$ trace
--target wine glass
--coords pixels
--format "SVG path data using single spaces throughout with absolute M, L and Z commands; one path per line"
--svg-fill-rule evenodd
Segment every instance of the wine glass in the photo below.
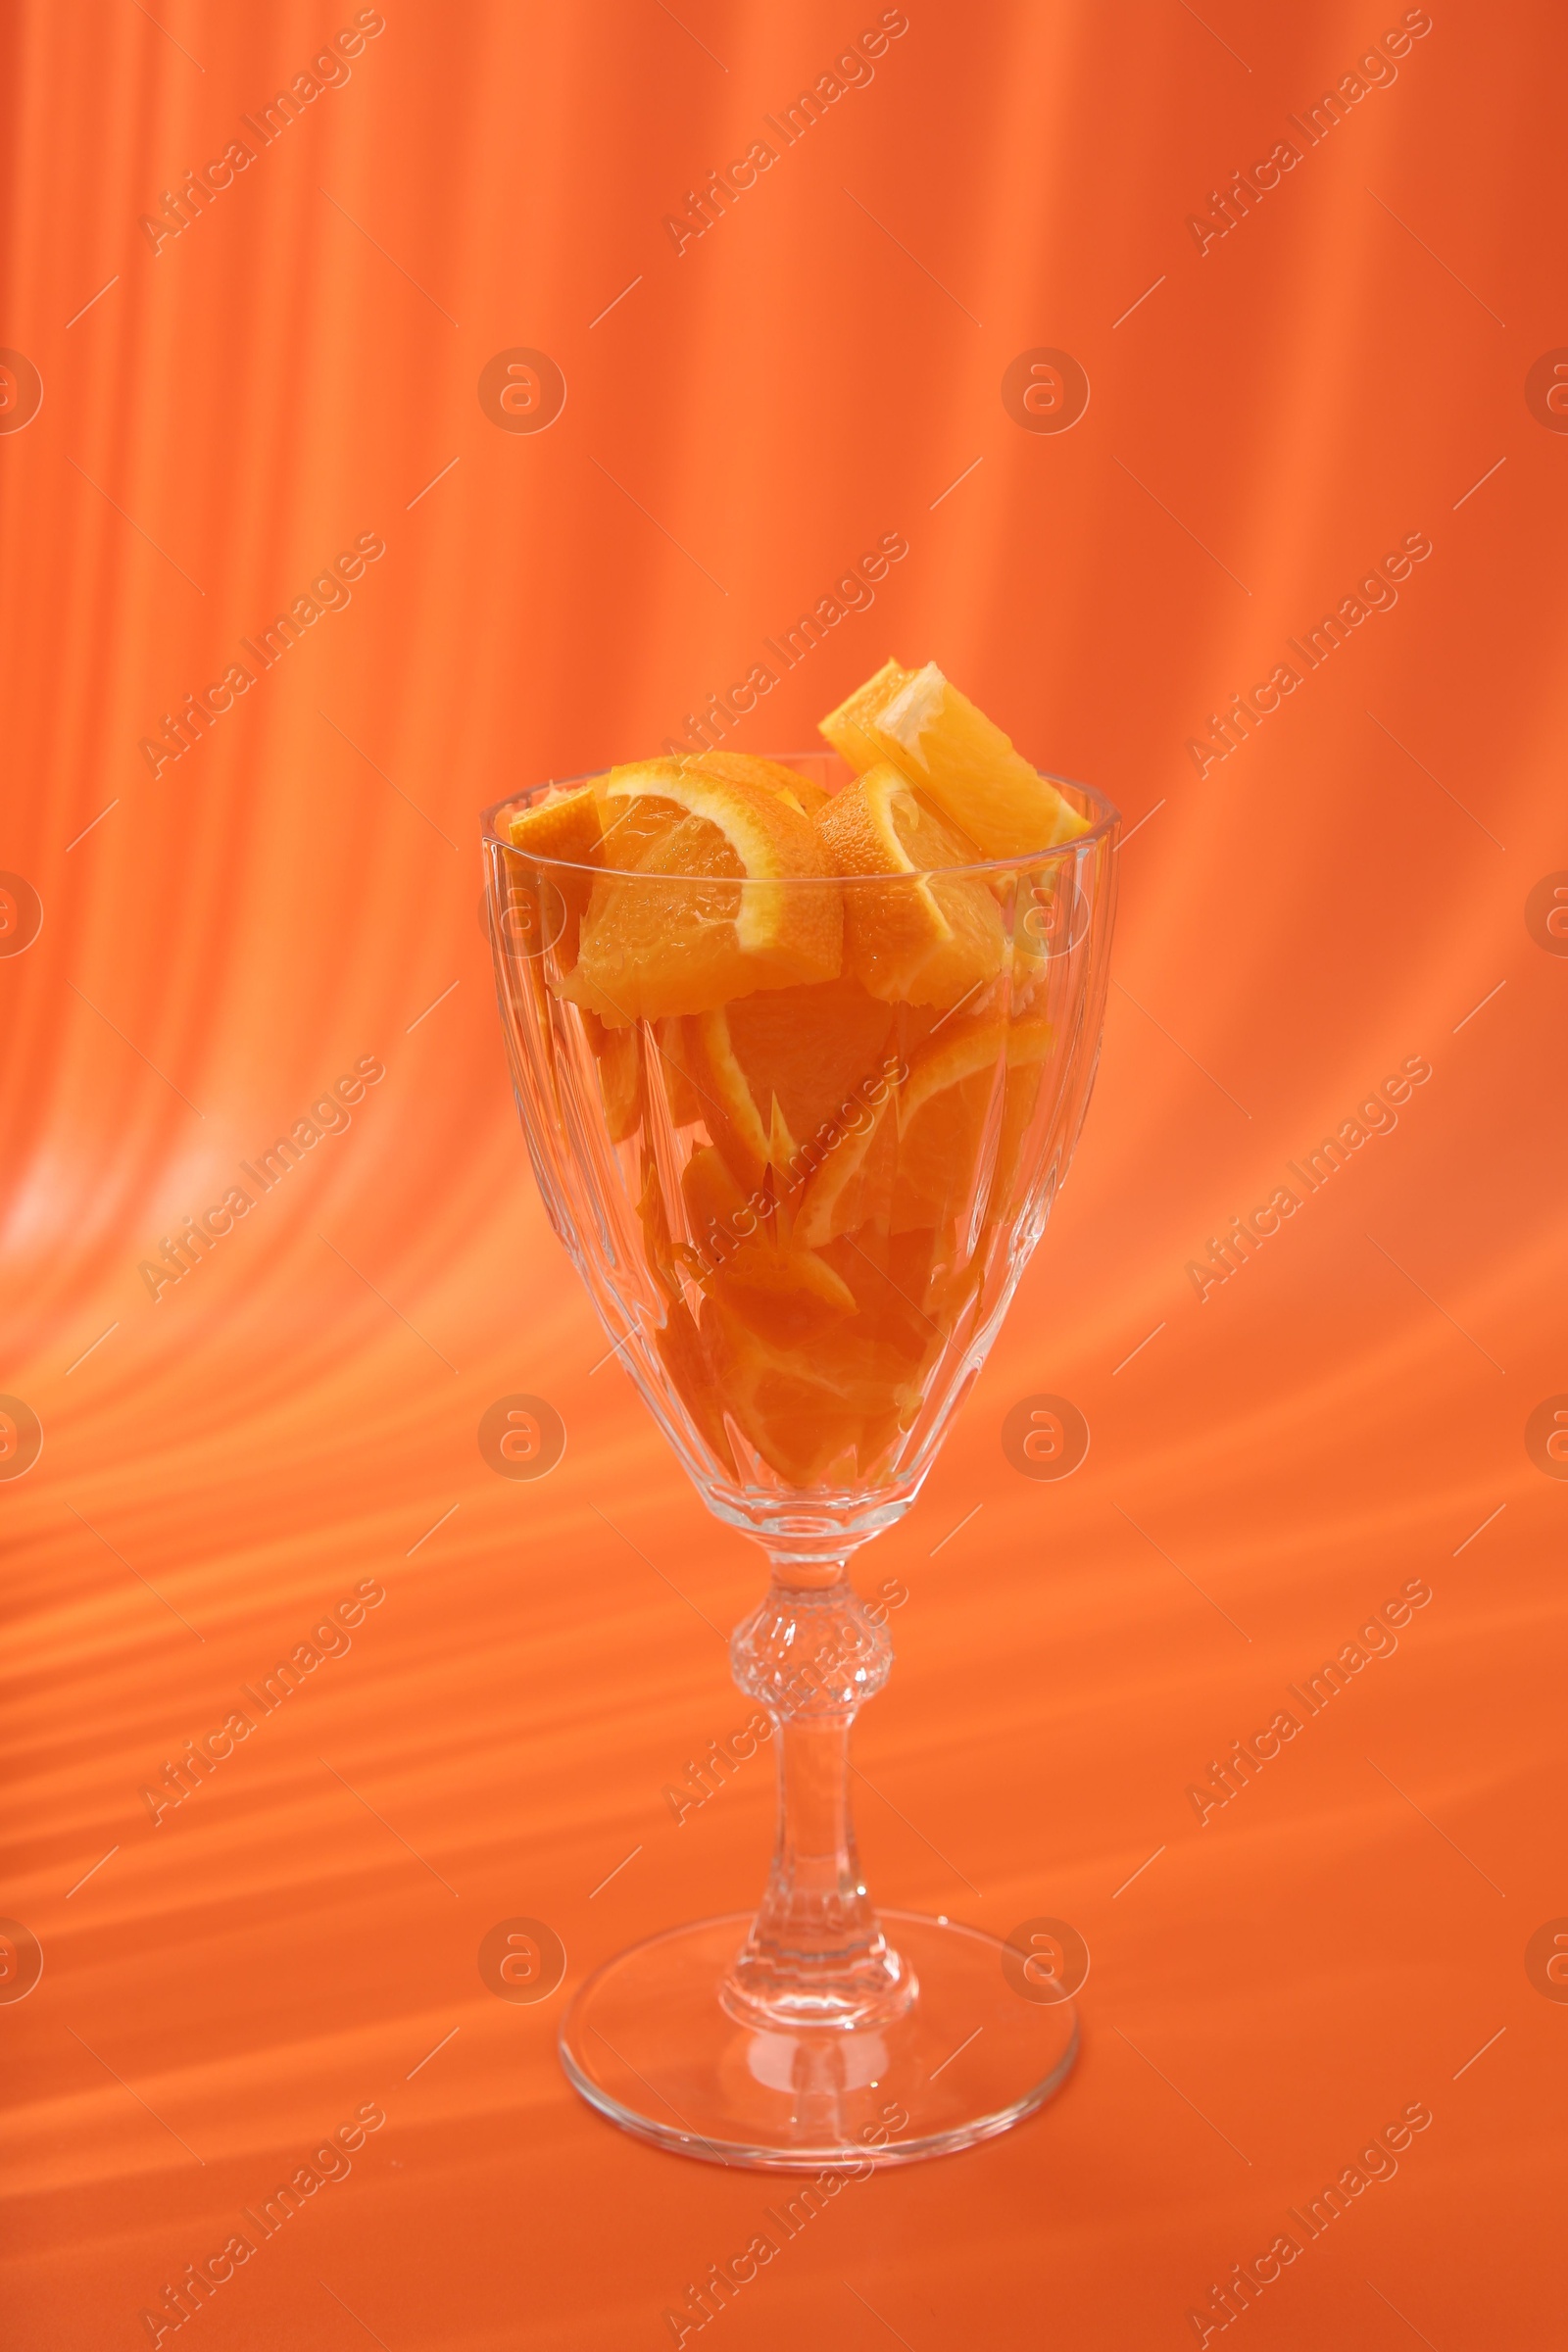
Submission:
M 952 1920 L 874 1910 L 861 1878 L 851 1815 L 849 1739 L 855 1713 L 885 1685 L 893 1657 L 884 1609 L 864 1606 L 846 1574 L 854 1551 L 910 1509 L 951 1421 L 978 1374 L 1067 1168 L 1092 1089 L 1103 1016 L 1119 813 L 1094 789 L 1057 782 L 1088 829 L 1051 852 L 933 874 L 774 881 L 616 873 L 644 938 L 730 922 L 742 939 L 761 895 L 874 946 L 942 911 L 979 940 L 979 978 L 961 1001 L 899 1002 L 854 980 L 748 988 L 730 1002 L 631 1019 L 603 969 L 597 994 L 573 979 L 598 870 L 514 849 L 508 824 L 554 789 L 546 784 L 486 810 L 483 837 L 493 960 L 514 1092 L 541 1196 L 612 1345 L 710 1510 L 767 1551 L 771 1586 L 731 1638 L 733 1679 L 768 1722 L 778 1772 L 778 1838 L 760 1909 L 669 1930 L 611 1959 L 576 1993 L 560 2032 L 564 2067 L 577 2090 L 616 2124 L 662 2146 L 711 2161 L 837 2175 L 947 2153 L 1010 2128 L 1049 2097 L 1071 2066 L 1079 2034 L 1068 1987 L 1050 1962 Z M 830 788 L 850 772 L 834 753 L 780 756 L 808 787 Z

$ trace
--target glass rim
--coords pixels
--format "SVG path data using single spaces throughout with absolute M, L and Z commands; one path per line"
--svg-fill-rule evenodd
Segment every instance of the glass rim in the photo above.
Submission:
M 939 868 L 914 868 L 889 873 L 849 875 L 734 876 L 723 879 L 772 888 L 874 886 L 927 879 L 986 878 L 1063 860 L 1113 837 L 1123 818 L 1120 809 L 1097 787 L 1036 769 L 1045 781 L 1083 796 L 1094 813 L 1088 829 L 1069 840 L 1032 852 Z M 543 868 L 597 877 L 612 872 L 617 880 L 667 885 L 681 876 L 587 864 L 521 851 L 498 829 L 501 812 L 514 810 L 550 791 L 569 791 L 609 775 L 610 769 L 596 769 L 576 776 L 547 779 L 508 795 L 481 810 L 481 846 L 497 847 Z M 796 761 L 835 760 L 838 756 L 825 748 L 810 751 L 755 755 L 786 765 Z

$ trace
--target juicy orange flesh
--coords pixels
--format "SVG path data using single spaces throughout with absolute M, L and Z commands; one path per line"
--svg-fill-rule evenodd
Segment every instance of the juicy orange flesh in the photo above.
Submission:
M 513 824 L 517 894 L 534 874 L 548 946 L 550 859 L 586 869 L 558 887 L 567 913 L 546 969 L 548 994 L 578 1008 L 550 1015 L 547 1029 L 616 1151 L 662 1307 L 641 1322 L 706 1446 L 742 1484 L 772 1478 L 799 1489 L 863 1486 L 911 1432 L 944 1351 L 965 1347 L 995 1303 L 1011 1235 L 1045 1195 L 1060 1088 L 1051 1008 L 1072 909 L 1070 867 L 1043 864 L 1017 877 L 974 873 L 1002 824 L 1068 835 L 1084 821 L 1031 769 L 947 683 L 920 703 L 919 673 L 890 662 L 822 724 L 854 772 L 833 795 L 779 763 L 724 751 L 636 763 L 528 808 Z M 973 739 L 977 799 L 964 803 L 961 747 Z

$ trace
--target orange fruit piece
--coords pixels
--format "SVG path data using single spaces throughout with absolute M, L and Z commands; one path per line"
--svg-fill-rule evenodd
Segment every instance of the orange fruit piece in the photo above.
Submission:
M 751 1182 L 766 1163 L 786 1171 L 795 1154 L 824 1123 L 847 1113 L 852 1119 L 892 1054 L 895 1016 L 850 977 L 812 986 L 761 992 L 696 1017 L 694 1057 L 709 1103 L 710 1132 Z M 714 1132 L 712 1107 L 723 1113 L 725 1133 Z
M 1031 1022 L 1012 1025 L 998 1016 L 976 1023 L 922 1054 L 897 1097 L 898 1150 L 888 1225 L 892 1235 L 972 1219 L 982 1186 L 989 1201 L 1016 1181 L 1016 1165 L 1004 1166 L 1004 1143 L 1015 1161 L 1054 1037 L 1049 1023 Z
M 959 873 L 927 871 L 974 863 L 974 844 L 921 800 L 901 770 L 885 759 L 834 797 L 815 820 L 826 859 L 841 876 L 892 876 L 884 888 L 860 881 L 845 892 L 845 941 L 848 965 L 868 991 L 879 999 L 952 1007 L 999 975 L 1005 957 L 1004 930 L 997 902 L 983 880 Z
M 951 684 L 933 662 L 912 676 L 869 722 L 883 757 L 891 760 L 993 858 L 1021 858 L 1077 837 L 1090 825 L 1054 787 L 1015 751 L 1008 736 Z
M 610 1141 L 617 1146 L 635 1136 L 641 1127 L 644 1102 L 642 1061 L 636 1030 L 611 1030 L 589 1011 L 583 1015 L 587 1039 L 596 1059 Z
M 639 1020 L 700 1012 L 758 990 L 827 979 L 839 971 L 842 947 L 842 895 L 824 873 L 821 851 L 811 822 L 776 794 L 750 783 L 710 776 L 690 764 L 666 759 L 615 770 L 597 790 L 606 824 L 603 853 L 618 862 L 595 880 L 582 925 L 579 957 L 560 993 L 617 1028 Z M 615 818 L 623 808 L 639 827 L 662 818 L 662 829 L 647 840 L 631 872 L 619 868 Z M 802 878 L 821 878 L 818 887 L 805 887 Z
M 711 1348 L 686 1303 L 676 1298 L 667 1303 L 663 1319 L 651 1333 L 665 1376 L 725 1472 L 738 1476 L 723 1407 L 714 1375 Z
M 681 1189 L 688 1224 L 703 1263 L 715 1262 L 734 1245 L 733 1220 L 747 1208 L 748 1196 L 718 1150 L 711 1146 L 698 1146 L 681 1172 Z
M 711 1348 L 712 1373 L 726 1423 L 782 1477 L 799 1486 L 857 1484 L 917 1416 L 922 1395 L 905 1356 L 847 1321 L 819 1333 L 807 1346 L 784 1346 L 765 1339 L 717 1300 L 703 1310 L 702 1336 Z
M 911 1072 L 898 1099 L 898 1152 L 890 1217 L 892 1233 L 938 1226 L 964 1213 L 978 1174 L 983 1148 L 1000 1121 L 1007 1024 L 999 1017 L 976 1024 L 929 1049 Z
M 664 839 L 678 821 L 681 811 L 674 804 L 651 792 L 618 795 L 612 801 L 608 789 L 614 779 L 643 774 L 648 767 L 671 765 L 667 761 L 614 769 L 594 784 L 601 829 L 599 861 L 606 869 L 636 871 L 647 852 Z
M 919 1378 L 949 1340 L 959 1304 L 973 1288 L 972 1266 L 963 1266 L 956 1283 L 952 1230 L 915 1229 L 894 1238 L 869 1227 L 827 1244 L 820 1255 L 838 1272 L 855 1298 L 862 1333 L 895 1349 L 906 1362 L 912 1377 Z
M 891 659 L 876 673 L 854 692 L 838 709 L 819 722 L 819 731 L 858 775 L 887 757 L 872 729 L 874 719 L 915 674 Z
M 667 1016 L 655 1023 L 650 1035 L 646 1079 L 651 1091 L 662 1092 L 667 1105 L 669 1121 L 676 1129 L 697 1123 L 706 1116 L 707 1106 L 693 1078 L 684 1023 L 680 1018 Z
M 1044 1019 L 1014 1019 L 1008 1030 L 1006 1078 L 1003 1118 L 987 1208 L 988 1223 L 1006 1224 L 1019 1212 L 1044 1163 L 1036 1138 L 1031 1148 L 1031 1134 L 1055 1035 L 1054 1025 Z
M 595 782 L 564 793 L 556 793 L 512 816 L 509 833 L 514 847 L 538 858 L 581 865 L 597 864 L 601 827 Z
M 870 1107 L 868 1120 L 846 1126 L 836 1122 L 824 1141 L 814 1137 L 805 1155 L 813 1168 L 794 1219 L 794 1236 L 805 1246 L 819 1248 L 840 1236 L 871 1225 L 887 1230 L 897 1159 L 896 1085 L 891 1072 L 884 1087 L 866 1090 Z M 893 1069 L 905 1070 L 903 1062 L 896 1062 Z
M 695 1246 L 693 1270 L 701 1288 L 765 1340 L 785 1347 L 801 1343 L 856 1310 L 856 1296 L 826 1261 L 782 1236 L 770 1197 L 745 1194 L 713 1147 L 699 1147 L 682 1172 L 682 1194 Z
M 812 1251 L 756 1240 L 740 1245 L 710 1278 L 712 1292 L 734 1317 L 767 1343 L 782 1347 L 803 1346 L 856 1311 L 856 1297 L 831 1266 Z
M 734 781 L 754 783 L 760 788 L 776 793 L 808 817 L 829 799 L 827 792 L 780 762 L 746 754 L 718 751 L 702 754 L 689 763 L 702 772 Z

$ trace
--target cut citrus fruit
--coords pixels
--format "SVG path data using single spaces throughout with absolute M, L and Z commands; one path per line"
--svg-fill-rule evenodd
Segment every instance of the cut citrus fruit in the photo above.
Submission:
M 890 1232 L 897 1234 L 964 1217 L 982 1175 L 985 1152 L 999 1128 L 1005 1068 L 1006 1023 L 999 1018 L 979 1023 L 930 1048 L 914 1066 L 898 1099 L 898 1156 L 890 1214 Z
M 976 860 L 976 848 L 947 819 L 923 804 L 904 773 L 885 759 L 834 797 L 816 820 L 825 858 L 841 876 L 888 875 L 886 887 L 859 880 L 845 893 L 845 947 L 849 967 L 867 990 L 880 999 L 952 1007 L 998 976 L 1004 960 L 1004 934 L 998 904 L 982 879 L 958 873 L 927 874 L 930 868 L 961 867 Z
M 751 755 L 718 751 L 701 754 L 687 763 L 702 773 L 733 781 L 748 782 L 781 797 L 788 805 L 811 818 L 830 797 L 823 788 L 780 762 Z
M 916 674 L 891 659 L 819 724 L 819 731 L 858 775 L 887 756 L 872 730 L 873 719 Z
M 1009 738 L 944 677 L 935 663 L 927 663 L 876 714 L 870 725 L 883 757 L 890 759 L 993 858 L 1022 857 L 1075 838 L 1089 829 L 1088 821 L 1014 750 Z
M 809 818 L 813 818 L 819 810 L 828 805 L 831 797 L 825 788 L 804 776 L 796 775 L 792 785 L 781 795 Z
M 861 1329 L 900 1353 L 914 1378 L 920 1377 L 951 1338 L 960 1296 L 967 1297 L 973 1286 L 969 1266 L 963 1265 L 956 1282 L 951 1229 L 918 1229 L 894 1237 L 867 1226 L 829 1243 L 819 1254 L 839 1274 L 855 1298 Z
M 796 1484 L 852 1483 L 916 1418 L 921 1393 L 906 1359 L 893 1348 L 860 1332 L 858 1321 L 840 1323 L 804 1346 L 790 1347 L 768 1341 L 725 1305 L 717 1300 L 703 1309 L 702 1336 L 712 1347 L 714 1371 L 727 1422 L 780 1476 Z
M 772 1346 L 804 1346 L 856 1312 L 856 1296 L 825 1260 L 808 1250 L 756 1240 L 740 1246 L 711 1277 L 712 1291 L 733 1316 Z
M 811 822 L 776 794 L 750 783 L 710 776 L 677 760 L 654 760 L 615 770 L 599 789 L 606 858 L 616 855 L 614 814 L 624 806 L 639 826 L 664 812 L 664 828 L 646 842 L 632 871 L 604 872 L 594 883 L 582 929 L 579 957 L 560 992 L 614 1027 L 676 1013 L 696 1013 L 760 989 L 831 978 L 840 969 L 843 895 L 825 878 L 813 889 L 800 879 L 824 875 L 820 849 Z
M 608 1048 L 598 1066 L 611 1142 L 619 1145 L 638 1134 L 643 1114 L 642 1065 L 636 1031 L 607 1032 Z
M 723 749 L 640 760 L 520 806 L 493 853 L 492 903 L 498 965 L 539 1033 L 603 1237 L 615 1229 L 614 1293 L 646 1385 L 690 1463 L 747 1488 L 816 1488 L 825 1505 L 909 1471 L 931 1414 L 977 1357 L 1045 1211 L 1081 1101 L 1056 1041 L 1079 1023 L 1075 954 L 1095 915 L 1081 858 L 1053 854 L 1088 829 L 1072 792 L 1042 777 L 932 663 L 914 672 L 890 661 L 820 724 L 853 775 L 830 793 L 813 780 L 838 760 L 786 761 Z
M 614 779 L 645 776 L 650 770 L 665 768 L 669 762 L 650 762 L 614 770 L 594 784 L 601 828 L 599 861 L 607 870 L 635 871 L 646 854 L 671 831 L 680 818 L 680 808 L 652 789 L 610 797 L 610 786 Z
M 681 1191 L 688 1223 L 703 1264 L 715 1263 L 734 1245 L 733 1220 L 747 1208 L 748 1197 L 719 1152 L 712 1146 L 698 1146 L 681 1173 Z
M 885 1230 L 890 1213 L 898 1148 L 895 1085 L 892 1072 L 878 1102 L 873 1100 L 867 1120 L 848 1126 L 833 1124 L 825 1139 L 814 1138 L 802 1154 L 810 1172 L 794 1223 L 795 1236 L 803 1245 L 817 1248 L 840 1236 L 872 1224 Z M 896 1071 L 906 1075 L 904 1063 L 894 1064 Z
M 696 1017 L 693 1060 L 710 1102 L 722 1110 L 726 1129 L 721 1135 L 709 1118 L 713 1139 L 752 1182 L 766 1162 L 783 1169 L 827 1120 L 854 1119 L 871 1085 L 886 1093 L 884 1066 L 891 1056 L 896 1016 L 850 977 L 809 987 L 762 992 Z
M 641 1125 L 644 1107 L 642 1058 L 635 1030 L 611 1030 L 590 1012 L 583 1013 L 586 1034 L 598 1065 L 598 1074 L 611 1143 L 618 1145 L 635 1136 Z
M 509 826 L 513 846 L 537 858 L 583 865 L 597 864 L 601 827 L 594 782 L 548 798 L 514 815 Z
M 736 1472 L 721 1397 L 715 1383 L 711 1349 L 689 1308 L 679 1298 L 669 1303 L 664 1319 L 652 1333 L 664 1373 L 723 1469 L 733 1477 Z
M 1028 1191 L 1044 1170 L 1036 1165 L 1037 1153 L 1025 1158 L 1024 1146 L 1037 1110 L 1055 1033 L 1053 1024 L 1042 1019 L 1014 1019 L 1008 1030 L 1006 1045 L 1007 1066 L 1004 1111 L 987 1209 L 988 1223 L 1008 1223 L 1021 1208 Z
M 648 1060 L 648 1084 L 663 1093 L 671 1124 L 677 1129 L 692 1125 L 704 1118 L 706 1105 L 692 1075 L 684 1024 L 678 1017 L 663 1017 L 653 1026 Z

